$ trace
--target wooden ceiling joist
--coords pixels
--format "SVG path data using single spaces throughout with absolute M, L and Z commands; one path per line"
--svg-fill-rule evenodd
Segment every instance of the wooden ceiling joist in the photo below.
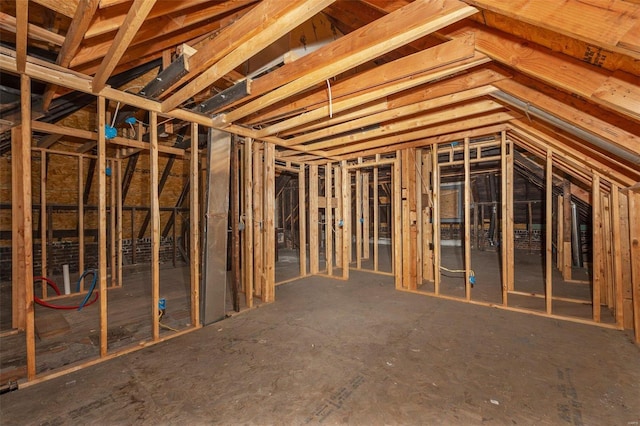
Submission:
M 446 76 L 451 75 L 482 64 L 486 62 L 487 58 L 482 54 L 480 58 L 474 58 L 446 66 L 431 72 L 425 73 L 419 76 L 414 76 L 406 80 L 387 87 L 385 86 L 333 103 L 333 108 L 334 112 L 345 111 L 367 102 L 385 97 L 385 96 L 423 84 Z M 298 124 L 329 116 L 329 106 L 324 106 L 312 111 L 305 113 L 300 118 L 296 118 Z M 290 145 L 289 141 L 284 144 Z
M 327 155 L 339 156 L 352 155 L 357 152 L 362 152 L 366 151 L 373 152 L 377 150 L 385 152 L 390 152 L 396 149 L 396 145 L 417 140 L 418 144 L 413 146 L 421 146 L 422 140 L 444 134 L 452 133 L 490 126 L 496 123 L 501 123 L 509 121 L 520 116 L 519 114 L 508 112 L 498 112 L 493 114 L 486 114 L 482 116 L 469 118 L 462 118 L 449 123 L 440 124 L 423 129 L 374 139 L 364 142 L 350 144 L 346 146 L 327 150 Z
M 69 66 L 72 59 L 75 55 L 83 39 L 85 33 L 90 24 L 94 14 L 99 4 L 99 0 L 87 0 L 79 3 L 72 21 L 57 57 L 56 64 L 65 67 Z M 47 111 L 55 94 L 57 87 L 49 85 L 45 91 L 43 98 L 43 109 Z
M 238 7 L 239 5 L 235 3 L 225 3 L 226 7 L 221 7 L 221 4 L 217 4 L 207 7 L 201 6 L 202 10 L 195 11 L 184 15 L 174 13 L 151 18 L 150 15 L 136 33 L 130 44 L 130 48 L 142 44 L 152 42 L 156 39 L 178 33 L 184 33 L 183 29 L 213 21 L 218 14 L 225 14 Z M 105 55 L 112 43 L 111 38 L 103 37 L 93 39 L 85 37 L 85 48 L 75 56 L 72 66 L 76 67 L 100 58 Z M 165 3 L 174 4 L 181 4 L 177 2 L 160 2 L 160 6 Z M 246 0 L 243 4 L 250 3 Z
M 437 98 L 381 112 L 363 117 L 349 122 L 308 133 L 287 140 L 287 145 L 297 145 L 307 143 L 312 141 L 347 132 L 353 129 L 369 127 L 374 124 L 387 122 L 392 120 L 396 120 L 423 112 L 459 103 L 477 98 L 491 93 L 497 89 L 489 86 L 482 86 L 482 87 L 454 93 Z M 489 109 L 493 106 L 487 105 Z
M 388 87 L 396 85 L 400 80 L 407 81 L 427 72 L 452 63 L 474 57 L 474 45 L 472 36 L 447 42 L 432 48 L 381 66 L 373 70 L 363 72 L 342 80 L 339 80 L 330 86 L 332 97 L 332 102 L 339 102 L 347 96 L 355 96 L 369 90 L 377 90 L 384 86 Z M 321 105 L 328 105 L 328 89 L 326 85 L 311 92 L 303 98 L 291 103 L 289 109 L 305 111 Z M 266 135 L 280 133 L 288 129 L 304 124 L 303 115 L 289 120 L 275 124 L 262 130 L 259 134 Z M 275 111 L 276 115 L 285 113 L 284 108 L 280 107 Z M 266 117 L 264 112 L 257 117 Z M 340 112 L 337 108 L 332 112 Z
M 437 144 L 456 141 L 460 141 L 467 137 L 472 138 L 495 134 L 500 132 L 509 128 L 508 124 L 504 123 L 500 123 L 484 127 L 475 128 L 467 123 L 466 129 L 449 133 L 442 133 L 437 136 L 421 137 L 413 139 L 409 138 L 407 141 L 393 144 L 389 144 L 369 149 L 365 148 L 360 151 L 353 151 L 337 158 L 344 159 L 352 159 L 358 157 L 363 157 L 388 153 L 394 153 L 398 150 L 402 150 L 410 148 L 419 148 Z M 488 120 L 506 121 L 514 117 L 514 115 L 505 115 L 508 113 L 499 113 L 487 116 Z M 440 130 L 446 131 L 447 128 L 451 129 L 450 125 L 439 126 Z M 423 135 L 427 135 L 427 131 L 419 131 Z M 482 118 L 479 123 L 482 127 Z M 433 133 L 432 129 L 429 133 Z M 466 126 L 462 125 L 460 127 Z
M 99 92 L 105 85 L 107 80 L 115 68 L 148 14 L 155 3 L 156 0 L 135 0 L 131 6 L 123 24 L 116 35 L 93 79 L 92 88 L 94 92 Z
M 458 105 L 435 112 L 428 112 L 419 116 L 382 124 L 378 127 L 343 136 L 339 136 L 305 145 L 305 149 L 312 150 L 318 150 L 362 141 L 380 137 L 397 132 L 403 132 L 413 129 L 430 126 L 434 124 L 452 120 L 459 120 L 466 117 L 505 108 L 503 105 L 492 100 L 479 100 L 471 103 L 462 103 Z
M 85 0 L 63 0 L 65 1 L 57 0 L 30 0 L 32 1 L 54 11 L 72 19 L 77 9 L 80 2 Z M 21 3 L 19 0 L 17 3 Z M 28 3 L 25 0 L 24 3 Z
M 302 91 L 394 49 L 440 29 L 478 11 L 456 0 L 446 0 L 435 2 L 417 0 L 392 14 L 380 18 L 375 24 L 363 27 L 323 47 L 293 63 L 283 67 L 265 77 L 271 76 L 269 80 L 275 78 L 278 88 L 226 114 L 226 121 L 230 123 L 240 119 L 260 109 L 271 105 L 294 94 Z M 254 82 L 253 90 L 258 94 L 263 93 L 261 78 Z M 330 62 L 325 61 L 327 57 L 333 58 Z
M 130 0 L 116 4 L 109 5 L 105 7 L 104 0 L 100 1 L 100 10 L 94 16 L 93 23 L 87 31 L 85 38 L 89 39 L 116 31 L 123 25 L 128 11 L 127 4 Z M 192 8 L 195 10 L 203 9 L 202 4 L 210 3 L 210 0 L 191 0 L 187 1 L 160 1 L 147 16 L 149 20 L 164 16 L 175 16 L 178 21 L 181 15 L 181 11 Z M 218 14 L 225 13 L 256 1 L 257 0 L 228 0 L 228 1 L 216 4 L 217 10 L 211 12 Z
M 27 30 L 28 38 L 45 42 L 60 46 L 64 43 L 65 38 L 64 36 L 45 29 L 36 25 L 30 23 Z M 0 11 L 0 29 L 16 34 L 17 30 L 17 18 Z
M 245 15 L 238 21 L 224 29 L 215 39 L 200 48 L 189 60 L 189 67 L 190 71 L 181 81 L 194 78 L 187 85 L 161 103 L 164 111 L 173 109 L 218 80 L 242 63 L 248 58 L 259 52 L 297 26 L 320 11 L 335 0 L 318 0 L 311 3 L 303 0 L 298 0 L 290 2 L 283 2 L 276 0 L 265 0 Z M 271 6 L 271 12 L 266 8 Z

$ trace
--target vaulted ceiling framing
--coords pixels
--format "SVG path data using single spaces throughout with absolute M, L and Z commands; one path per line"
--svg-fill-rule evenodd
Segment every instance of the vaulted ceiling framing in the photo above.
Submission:
M 46 111 L 54 100 L 74 90 L 104 97 L 127 108 L 153 111 L 183 127 L 183 120 L 275 144 L 279 159 L 319 163 L 354 158 L 506 130 L 521 138 L 538 140 L 571 156 L 589 155 L 598 172 L 627 185 L 640 181 L 640 3 L 630 0 L 562 2 L 551 7 L 538 1 L 428 0 L 290 1 L 266 0 L 182 1 L 98 0 L 76 1 L 26 0 L 2 2 L 0 67 L 3 75 L 24 73 L 47 86 L 33 99 Z M 106 83 L 110 77 L 161 57 L 164 65 L 149 75 L 142 87 L 111 87 Z M 69 149 L 57 143 L 71 132 L 81 140 L 86 129 L 50 131 L 64 136 L 45 139 L 50 149 Z M 3 131 L 19 124 L 18 119 L 3 117 Z M 184 152 L 168 140 L 160 152 Z M 51 61 L 35 57 L 36 50 L 50 52 Z M 111 142 L 132 146 L 142 143 L 120 138 Z M 90 131 L 84 137 L 90 141 L 96 136 Z

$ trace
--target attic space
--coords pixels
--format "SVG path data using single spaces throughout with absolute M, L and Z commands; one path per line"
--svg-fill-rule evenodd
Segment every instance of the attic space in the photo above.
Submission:
M 581 326 L 622 340 L 637 362 L 640 337 L 640 6 L 639 0 L 540 1 L 528 0 L 81 0 L 6 0 L 0 2 L 0 378 L 3 392 L 32 386 L 133 353 L 179 342 L 241 318 L 255 318 L 262 309 L 287 309 L 308 304 L 308 315 L 330 312 L 331 324 L 352 308 L 368 318 L 354 335 L 362 336 L 401 299 L 427 316 L 444 304 L 469 315 L 479 309 L 486 321 L 473 329 L 479 345 L 497 318 L 524 318 L 544 327 L 565 326 L 563 341 L 578 342 Z M 327 299 L 351 300 L 352 291 L 377 294 L 376 284 L 394 291 L 377 299 L 357 298 L 348 305 Z M 453 323 L 430 329 L 441 339 Z M 265 312 L 274 327 L 287 326 Z M 344 337 L 336 324 L 331 336 Z

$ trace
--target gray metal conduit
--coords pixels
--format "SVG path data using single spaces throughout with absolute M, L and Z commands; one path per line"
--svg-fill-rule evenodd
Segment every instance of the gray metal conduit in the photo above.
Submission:
M 557 127 L 562 129 L 575 136 L 590 143 L 595 146 L 600 148 L 619 158 L 623 159 L 635 165 L 640 166 L 640 155 L 634 152 L 624 149 L 569 123 L 530 104 L 502 91 L 497 91 L 490 94 L 494 97 L 504 102 Z

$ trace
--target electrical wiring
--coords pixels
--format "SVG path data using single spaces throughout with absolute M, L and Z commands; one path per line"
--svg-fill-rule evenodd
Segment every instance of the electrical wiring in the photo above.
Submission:
M 42 306 L 54 309 L 67 310 L 80 310 L 84 307 L 94 304 L 99 299 L 99 292 L 95 290 L 95 297 L 91 300 L 89 300 L 95 288 L 95 284 L 97 280 L 97 275 L 95 270 L 87 270 L 83 274 L 79 279 L 77 285 L 77 291 L 79 291 L 79 286 L 81 281 L 87 274 L 92 273 L 94 274 L 94 279 L 89 291 L 81 304 L 70 306 L 53 304 L 43 300 L 35 295 L 34 296 L 34 301 L 38 304 Z M 55 291 L 56 295 L 61 296 L 61 291 L 55 282 L 48 278 L 40 276 L 36 276 L 34 279 L 34 284 L 38 281 L 43 281 Z
M 448 272 L 455 273 L 466 273 L 466 270 L 455 270 L 449 269 L 443 266 L 439 266 L 441 267 L 439 268 Z M 475 283 L 475 274 L 473 270 L 470 270 L 469 273 L 469 280 L 471 285 L 474 285 Z

